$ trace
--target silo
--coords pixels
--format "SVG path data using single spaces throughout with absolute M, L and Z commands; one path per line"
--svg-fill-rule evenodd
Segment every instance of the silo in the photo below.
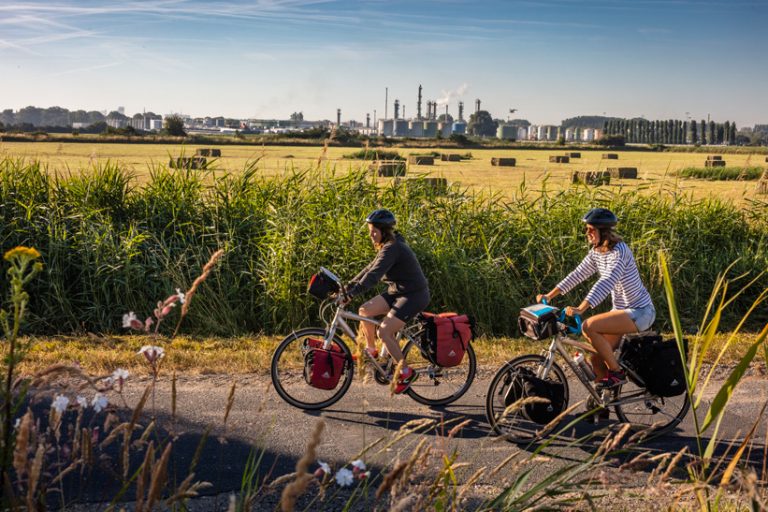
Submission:
M 437 121 L 431 120 L 424 122 L 424 137 L 429 138 L 435 138 L 437 135 L 437 131 L 438 125 Z
M 441 137 L 446 138 L 450 137 L 452 127 L 452 123 L 446 122 L 439 122 L 438 125 L 438 130 L 441 135 Z
M 517 140 L 528 140 L 529 136 L 529 132 L 527 128 L 525 127 L 518 127 L 517 132 Z
M 496 136 L 498 139 L 505 140 L 515 140 L 517 133 L 517 127 L 513 125 L 507 124 L 502 124 L 498 126 Z
M 404 137 L 408 136 L 408 121 L 404 119 L 396 119 L 394 122 L 394 127 L 393 136 L 400 137 Z
M 378 119 L 378 132 L 380 135 L 389 137 L 393 136 L 393 120 L 389 119 Z
M 457 121 L 453 123 L 452 132 L 452 133 L 457 134 L 465 134 L 466 132 L 466 122 L 462 121 Z
M 423 137 L 423 121 L 415 120 L 411 120 L 409 123 L 409 136 L 414 137 Z

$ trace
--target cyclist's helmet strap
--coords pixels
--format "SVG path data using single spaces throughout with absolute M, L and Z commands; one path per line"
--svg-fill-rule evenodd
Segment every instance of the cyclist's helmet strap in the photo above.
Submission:
M 618 223 L 618 219 L 614 213 L 605 208 L 593 208 L 586 213 L 581 219 L 585 224 L 589 224 L 596 227 L 613 227 Z
M 396 222 L 394 214 L 390 211 L 386 209 L 377 209 L 370 213 L 366 218 L 366 223 L 373 224 L 378 227 L 391 227 L 395 226 Z

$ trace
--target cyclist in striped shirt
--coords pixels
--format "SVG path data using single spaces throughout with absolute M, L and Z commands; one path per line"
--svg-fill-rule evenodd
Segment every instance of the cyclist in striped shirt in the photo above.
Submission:
M 654 322 L 656 313 L 650 295 L 642 283 L 632 252 L 615 230 L 618 219 L 611 211 L 603 208 L 593 208 L 582 219 L 586 227 L 586 235 L 591 248 L 585 258 L 572 272 L 547 294 L 537 296 L 537 300 L 544 298 L 550 300 L 559 295 L 565 294 L 596 273 L 601 276 L 578 307 L 568 306 L 565 313 L 570 316 L 580 315 L 597 306 L 610 294 L 613 302 L 613 310 L 592 316 L 583 322 L 583 333 L 597 351 L 591 360 L 598 383 L 604 387 L 611 388 L 627 382 L 625 372 L 621 369 L 613 353 L 623 335 L 649 329 Z

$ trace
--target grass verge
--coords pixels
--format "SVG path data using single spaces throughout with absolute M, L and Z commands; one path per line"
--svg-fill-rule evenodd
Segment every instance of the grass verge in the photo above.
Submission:
M 167 342 L 158 343 L 158 339 L 147 336 L 130 336 L 98 337 L 93 335 L 86 337 L 61 337 L 39 338 L 35 340 L 27 357 L 20 367 L 21 374 L 32 374 L 54 364 L 65 363 L 77 363 L 87 372 L 93 374 L 107 374 L 118 368 L 124 368 L 135 374 L 148 374 L 147 365 L 136 354 L 143 345 L 162 345 L 168 355 L 163 363 L 164 371 L 174 371 L 195 374 L 225 374 L 268 373 L 273 352 L 281 337 L 260 335 L 230 338 L 205 338 L 179 337 Z M 480 369 L 496 370 L 504 361 L 526 353 L 536 353 L 545 348 L 544 343 L 522 338 L 496 338 L 482 337 L 473 341 Z M 744 333 L 739 335 L 734 348 L 728 350 L 723 361 L 727 365 L 736 363 L 739 357 L 754 341 L 758 333 Z M 717 334 L 713 343 L 715 348 L 711 353 L 716 354 L 729 337 L 729 333 Z

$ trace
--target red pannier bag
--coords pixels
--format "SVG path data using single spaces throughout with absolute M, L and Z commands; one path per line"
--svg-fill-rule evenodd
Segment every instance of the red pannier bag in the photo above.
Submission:
M 336 387 L 344 370 L 347 357 L 337 343 L 332 343 L 330 350 L 323 349 L 324 340 L 318 339 L 308 338 L 305 343 L 304 370 L 303 370 L 305 381 L 312 386 L 319 389 L 330 390 Z
M 472 318 L 467 315 L 459 315 L 455 313 L 444 313 L 436 314 L 425 312 L 421 314 L 424 327 L 423 344 L 429 358 L 432 362 L 442 367 L 453 367 L 460 364 L 469 345 L 474 336 L 473 332 L 474 322 Z

